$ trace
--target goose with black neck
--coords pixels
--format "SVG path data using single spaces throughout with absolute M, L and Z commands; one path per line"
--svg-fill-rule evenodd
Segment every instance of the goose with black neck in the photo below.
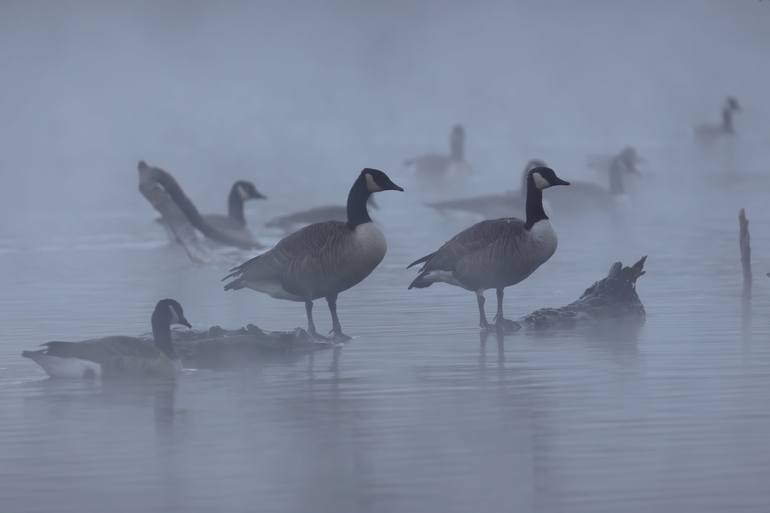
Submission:
M 570 184 L 557 176 L 550 167 L 535 167 L 528 172 L 526 184 L 526 219 L 504 218 L 479 222 L 456 235 L 437 250 L 411 263 L 408 267 L 423 264 L 409 288 L 426 288 L 435 283 L 442 282 L 463 288 L 476 294 L 479 313 L 479 322 L 482 329 L 496 328 L 506 331 L 518 330 L 518 324 L 503 317 L 504 289 L 524 280 L 553 255 L 557 247 L 557 239 L 543 206 L 543 190 L 554 186 Z M 497 297 L 497 314 L 493 326 L 486 319 L 484 290 L 495 289 Z
M 337 298 L 340 293 L 358 284 L 377 267 L 384 257 L 387 247 L 384 235 L 372 221 L 367 210 L 367 202 L 371 194 L 387 190 L 404 191 L 382 171 L 370 168 L 362 170 L 349 191 L 346 210 L 347 222 L 329 221 L 312 224 L 282 239 L 270 250 L 232 269 L 223 280 L 231 280 L 225 286 L 225 290 L 237 290 L 246 288 L 265 293 L 275 298 L 305 303 L 308 331 L 313 337 L 324 339 L 317 332 L 312 313 L 314 299 L 326 298 L 332 320 L 332 332 L 336 340 L 343 341 L 350 338 L 343 333 L 337 312 Z

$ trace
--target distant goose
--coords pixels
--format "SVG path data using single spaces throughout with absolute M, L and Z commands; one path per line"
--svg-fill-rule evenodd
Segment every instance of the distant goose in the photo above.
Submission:
M 248 229 L 244 213 L 244 202 L 251 199 L 266 199 L 265 195 L 258 191 L 252 182 L 241 180 L 234 183 L 228 196 L 228 215 L 216 214 L 207 214 L 202 216 L 205 221 L 212 227 L 221 231 L 229 233 L 236 237 L 254 240 L 254 236 Z
M 257 249 L 265 247 L 256 240 L 249 230 L 245 226 L 239 230 L 220 229 L 221 221 L 212 220 L 212 216 L 202 216 L 193 203 L 186 195 L 177 182 L 169 173 L 159 168 L 148 166 L 146 162 L 140 161 L 137 166 L 140 173 L 151 170 L 156 177 L 157 181 L 170 196 L 185 215 L 191 224 L 208 239 L 218 243 L 243 249 Z M 241 216 L 243 215 L 241 198 Z M 249 193 L 245 188 L 242 192 Z M 239 182 L 234 185 L 235 189 Z
M 476 293 L 481 327 L 486 329 L 490 327 L 486 317 L 484 291 L 492 288 L 496 289 L 497 297 L 496 326 L 500 329 L 513 329 L 517 324 L 503 317 L 503 304 L 504 288 L 523 281 L 554 254 L 557 246 L 557 239 L 543 208 L 542 191 L 553 186 L 570 184 L 557 176 L 553 170 L 547 167 L 537 167 L 528 171 L 526 193 L 526 222 L 516 218 L 506 218 L 482 221 L 459 233 L 434 252 L 419 259 L 408 266 L 424 263 L 417 277 L 408 288 L 425 288 L 437 282 L 444 282 Z
M 136 338 L 124 336 L 112 336 L 80 342 L 63 342 L 57 341 L 44 344 L 45 349 L 34 351 L 23 351 L 22 356 L 32 359 L 46 371 L 51 377 L 73 379 L 136 377 L 153 377 L 174 378 L 181 368 L 180 360 L 171 341 L 170 325 L 175 324 L 191 327 L 184 315 L 181 305 L 173 299 L 163 299 L 157 303 L 151 318 L 154 345 Z
M 549 194 L 549 204 L 555 213 L 560 215 L 571 214 L 582 214 L 607 211 L 616 208 L 622 202 L 626 192 L 625 184 L 626 176 L 631 174 L 640 175 L 637 164 L 641 161 L 634 147 L 627 147 L 611 159 L 608 172 L 609 188 L 590 182 L 573 181 L 570 190 L 555 190 Z
M 524 210 L 526 199 L 526 188 L 528 172 L 535 167 L 546 167 L 545 161 L 534 159 L 527 163 L 521 175 L 521 185 L 518 191 L 508 191 L 498 194 L 491 194 L 451 200 L 429 203 L 425 204 L 443 214 L 452 211 L 466 212 L 480 215 L 487 219 L 510 217 Z
M 339 293 L 356 285 L 369 275 L 382 260 L 386 252 L 386 242 L 383 234 L 370 218 L 367 209 L 367 201 L 372 193 L 387 190 L 403 191 L 383 171 L 367 168 L 362 170 L 350 189 L 347 204 L 347 222 L 329 221 L 310 225 L 284 238 L 272 249 L 234 268 L 223 280 L 232 279 L 224 286 L 225 290 L 236 290 L 248 288 L 265 293 L 275 298 L 305 303 L 309 334 L 317 338 L 323 338 L 318 335 L 312 316 L 313 300 L 325 297 L 330 310 L 335 338 L 339 340 L 350 339 L 343 332 L 337 313 L 336 302 Z
M 450 137 L 450 155 L 440 154 L 427 154 L 406 160 L 405 165 L 414 167 L 416 176 L 422 181 L 432 186 L 447 180 L 464 178 L 471 174 L 471 168 L 465 160 L 465 131 L 461 124 L 453 127 Z
M 288 234 L 302 227 L 315 223 L 327 221 L 347 221 L 347 207 L 340 205 L 329 205 L 314 207 L 303 211 L 276 217 L 268 221 L 265 226 L 269 228 L 277 228 Z M 368 201 L 368 206 L 377 209 L 379 208 L 372 195 Z
M 695 131 L 696 137 L 707 142 L 711 141 L 719 137 L 733 135 L 734 133 L 733 114 L 741 110 L 740 106 L 736 98 L 732 96 L 728 96 L 723 105 L 721 113 L 722 121 L 718 124 L 703 124 L 695 127 Z

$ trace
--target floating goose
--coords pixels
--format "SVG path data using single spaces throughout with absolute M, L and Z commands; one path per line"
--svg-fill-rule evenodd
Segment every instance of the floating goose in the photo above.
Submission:
M 718 124 L 703 124 L 695 127 L 695 131 L 696 137 L 706 142 L 710 142 L 719 137 L 733 135 L 734 133 L 733 114 L 741 110 L 740 106 L 736 98 L 732 96 L 728 96 L 725 100 L 721 111 L 722 121 Z
M 443 181 L 466 177 L 471 174 L 471 168 L 465 160 L 465 131 L 461 124 L 453 127 L 450 137 L 450 155 L 438 154 L 427 154 L 406 160 L 404 164 L 415 168 L 415 175 L 422 181 L 434 187 Z
M 129 376 L 174 378 L 181 368 L 181 363 L 172 343 L 170 326 L 174 324 L 192 327 L 184 315 L 181 305 L 173 299 L 163 299 L 157 303 L 151 318 L 154 345 L 140 339 L 124 336 L 113 336 L 80 342 L 66 342 L 56 341 L 43 344 L 45 349 L 33 351 L 23 351 L 22 356 L 32 359 L 39 365 L 53 378 L 86 379 L 99 377 L 108 378 L 116 378 Z
M 637 165 L 640 160 L 636 151 L 633 147 L 628 147 L 611 159 L 608 170 L 609 182 L 609 188 L 605 188 L 598 184 L 589 182 L 573 181 L 570 190 L 555 190 L 549 194 L 549 204 L 555 213 L 561 215 L 570 215 L 603 212 L 614 209 L 625 198 L 625 175 L 640 175 Z
M 205 221 L 212 227 L 222 232 L 229 233 L 235 237 L 254 240 L 254 236 L 247 227 L 244 211 L 244 202 L 251 199 L 266 199 L 266 196 L 257 190 L 253 183 L 245 180 L 239 180 L 234 183 L 228 196 L 228 215 L 216 214 L 207 214 L 202 216 Z
M 490 328 L 484 309 L 484 290 L 495 288 L 497 293 L 497 305 L 496 326 L 501 329 L 513 329 L 517 323 L 503 318 L 503 304 L 504 288 L 518 283 L 525 279 L 552 256 L 557 246 L 557 239 L 542 205 L 542 190 L 553 186 L 570 184 L 557 176 L 553 170 L 547 167 L 537 167 L 528 171 L 526 193 L 526 222 L 516 218 L 506 218 L 482 221 L 461 232 L 434 252 L 419 259 L 408 266 L 424 263 L 417 277 L 408 288 L 425 288 L 437 282 L 444 282 L 476 293 L 481 327 L 486 329 Z
M 491 194 L 431 203 L 426 204 L 443 214 L 450 211 L 458 211 L 481 215 L 486 219 L 491 219 L 503 217 L 510 217 L 523 210 L 525 206 L 527 177 L 530 170 L 536 167 L 546 167 L 545 163 L 541 160 L 533 159 L 526 164 L 521 176 L 521 185 L 519 191 L 507 191 L 501 194 Z
M 382 260 L 386 252 L 386 241 L 380 229 L 372 222 L 367 210 L 367 200 L 372 193 L 387 190 L 403 191 L 383 171 L 367 168 L 362 170 L 350 189 L 347 204 L 347 222 L 329 221 L 310 225 L 284 238 L 272 249 L 234 268 L 223 280 L 232 279 L 224 286 L 225 290 L 236 290 L 248 288 L 265 293 L 275 298 L 301 302 L 305 302 L 309 333 L 319 339 L 312 316 L 313 300 L 325 297 L 330 310 L 335 338 L 339 340 L 350 339 L 343 332 L 337 314 L 336 301 L 339 293 L 356 285 L 369 275 Z
M 150 175 L 171 197 L 193 226 L 198 230 L 208 239 L 218 243 L 243 249 L 257 249 L 265 247 L 256 240 L 248 229 L 244 227 L 240 230 L 233 231 L 220 229 L 209 222 L 206 216 L 202 216 L 193 203 L 186 195 L 177 182 L 168 172 L 159 168 L 149 166 L 143 161 L 139 161 L 138 168 L 140 175 Z
M 269 228 L 277 228 L 288 234 L 299 228 L 315 223 L 327 221 L 347 221 L 347 207 L 340 205 L 328 205 L 315 207 L 302 211 L 282 216 L 276 217 L 267 222 L 265 226 Z M 372 195 L 368 201 L 368 206 L 377 209 L 379 208 Z

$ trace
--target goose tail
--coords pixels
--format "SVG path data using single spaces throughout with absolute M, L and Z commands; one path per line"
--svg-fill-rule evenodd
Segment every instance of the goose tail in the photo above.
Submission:
M 424 263 L 431 259 L 435 254 L 435 252 L 429 254 L 424 256 L 417 260 L 411 263 L 407 266 L 407 269 L 419 264 Z

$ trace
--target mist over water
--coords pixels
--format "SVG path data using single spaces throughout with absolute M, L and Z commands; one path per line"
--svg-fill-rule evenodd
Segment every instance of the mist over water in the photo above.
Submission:
M 770 184 L 770 71 L 770 4 L 746 2 L 295 2 L 131 2 L 3 2 L 0 11 L 2 86 L 0 90 L 0 327 L 0 510 L 9 512 L 162 511 L 390 512 L 536 511 L 540 512 L 765 511 L 770 506 L 767 391 L 770 385 L 770 213 L 766 205 Z M 235 179 L 251 180 L 269 199 L 246 203 L 247 222 L 260 240 L 273 245 L 281 236 L 261 227 L 271 217 L 317 205 L 342 204 L 361 167 L 384 169 L 406 192 L 379 194 L 373 216 L 389 240 L 386 259 L 364 282 L 340 295 L 340 320 L 354 340 L 339 349 L 249 363 L 236 369 L 185 371 L 174 387 L 51 380 L 20 352 L 48 341 L 147 333 L 153 305 L 162 297 L 178 298 L 195 328 L 256 326 L 275 331 L 306 325 L 303 306 L 249 291 L 223 292 L 219 278 L 253 253 L 228 251 L 216 265 L 191 264 L 181 249 L 169 245 L 150 205 L 137 191 L 136 162 L 141 159 L 170 171 L 202 212 L 226 213 L 226 196 Z M 637 289 L 648 313 L 644 327 L 634 332 L 479 335 L 474 295 L 448 285 L 406 291 L 415 274 L 404 267 L 478 219 L 467 216 L 443 217 L 422 205 L 427 199 L 516 190 L 525 161 L 541 157 L 566 180 L 608 182 L 587 164 L 592 156 L 610 155 L 633 144 L 645 160 L 620 211 L 602 216 L 550 216 L 560 241 L 556 254 L 527 280 L 506 290 L 507 317 L 571 303 L 616 261 L 628 264 L 650 255 Z M 460 190 L 434 191 L 419 187 L 403 160 L 429 151 L 446 152 L 450 128 L 459 122 L 467 129 L 466 157 L 475 173 Z M 754 297 L 742 304 L 737 215 L 741 207 L 749 213 L 754 259 Z M 693 126 L 718 122 L 724 96 L 740 98 L 734 137 L 705 146 L 694 138 Z M 324 302 L 318 301 L 315 316 L 321 332 L 331 327 Z M 487 293 L 488 314 L 494 311 L 494 293 Z

